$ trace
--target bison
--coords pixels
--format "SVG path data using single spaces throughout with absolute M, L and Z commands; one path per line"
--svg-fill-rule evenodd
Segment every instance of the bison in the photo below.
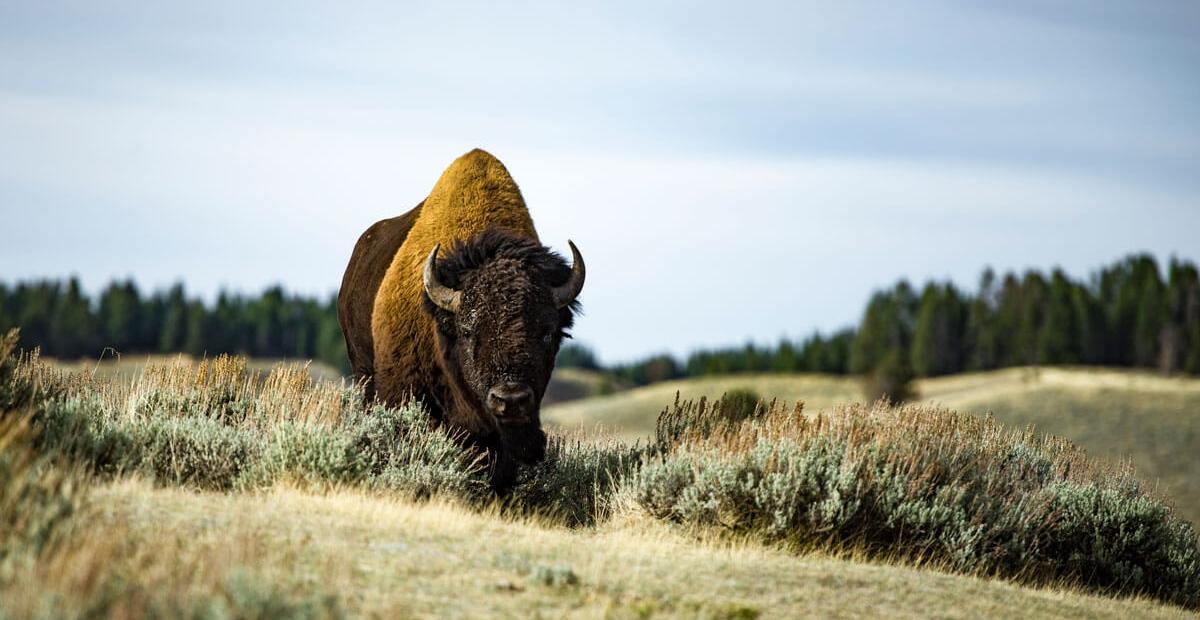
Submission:
M 392 406 L 415 397 L 438 423 L 457 431 L 470 446 L 486 451 L 493 486 L 502 492 L 514 482 L 518 463 L 536 463 L 545 456 L 546 437 L 541 428 L 539 410 L 561 341 L 569 335 L 585 278 L 584 259 L 571 241 L 572 265 L 540 243 L 521 194 L 505 167 L 494 156 L 477 149 L 457 159 L 446 169 L 426 199 L 404 215 L 376 222 L 362 234 L 352 253 L 338 296 L 337 310 L 354 376 L 365 385 L 366 397 Z

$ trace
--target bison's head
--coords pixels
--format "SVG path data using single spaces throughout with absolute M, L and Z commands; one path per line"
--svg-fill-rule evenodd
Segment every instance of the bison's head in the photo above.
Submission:
M 540 427 L 539 409 L 562 339 L 568 336 L 586 273 L 581 255 L 572 242 L 573 265 L 568 266 L 564 259 L 533 240 L 498 229 L 490 229 L 454 246 L 441 260 L 438 247 L 433 248 L 424 265 L 424 288 L 427 298 L 426 309 L 433 314 L 438 327 L 441 362 L 452 382 L 452 402 L 447 409 L 448 421 L 471 432 L 476 438 L 522 462 L 536 462 L 544 456 L 546 438 Z

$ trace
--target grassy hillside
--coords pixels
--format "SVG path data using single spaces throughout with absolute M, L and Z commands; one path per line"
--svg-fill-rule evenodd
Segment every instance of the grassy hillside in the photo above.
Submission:
M 552 441 L 546 462 L 525 471 L 513 491 L 500 500 L 486 488 L 486 475 L 472 454 L 433 425 L 417 406 L 363 406 L 357 387 L 315 380 L 305 368 L 276 368 L 265 378 L 236 358 L 152 365 L 134 376 L 93 377 L 3 355 L 11 340 L 0 341 L 0 524 L 0 617 L 405 617 L 409 616 L 606 617 L 982 616 L 1019 610 L 1034 617 L 1179 617 L 1183 612 L 1167 602 L 1200 608 L 1200 544 L 1194 531 L 1131 479 L 1132 471 L 1090 459 L 1068 442 L 1007 429 L 990 421 L 933 407 L 837 407 L 830 414 L 801 416 L 778 407 L 747 420 L 742 413 L 685 404 L 664 415 L 656 443 L 638 448 L 579 433 Z
M 1200 523 L 1200 417 L 1200 379 L 1166 378 L 1148 372 L 1081 368 L 1020 368 L 981 373 L 972 373 L 916 382 L 921 400 L 976 414 L 992 413 L 999 422 L 1019 429 L 1032 425 L 1040 432 L 1066 437 L 1100 458 L 1115 460 L 1130 458 L 1142 479 L 1156 485 L 1193 522 Z M 548 423 L 565 428 L 604 427 L 619 436 L 631 439 L 652 437 L 657 414 L 673 401 L 677 390 L 686 399 L 706 395 L 713 399 L 735 388 L 750 388 L 765 398 L 804 402 L 807 412 L 823 411 L 839 403 L 861 399 L 860 386 L 856 379 L 835 376 L 763 374 L 704 378 L 666 382 L 611 395 L 552 405 L 543 414 Z
M 315 494 L 282 487 L 256 494 L 223 494 L 159 488 L 137 481 L 122 481 L 98 489 L 93 498 L 100 511 L 89 532 L 103 531 L 135 541 L 146 550 L 170 549 L 170 555 L 140 554 L 132 560 L 115 558 L 114 549 L 93 559 L 78 558 L 50 583 L 86 588 L 88 570 L 116 570 L 92 562 L 136 563 L 144 587 L 151 592 L 173 592 L 177 600 L 208 593 L 221 603 L 242 611 L 269 608 L 287 615 L 335 615 L 387 617 L 756 618 L 861 616 L 974 618 L 1008 615 L 1019 608 L 1023 617 L 1187 618 L 1182 610 L 1146 601 L 1111 599 L 1055 589 L 1030 589 L 995 581 L 813 554 L 797 556 L 756 543 L 694 538 L 652 521 L 615 522 L 596 529 L 572 530 L 534 519 L 510 518 L 439 502 L 413 503 L 350 490 Z M 39 588 L 17 589 L 16 596 L 37 599 Z M 8 601 L 17 611 L 38 601 L 17 599 Z
M 681 399 L 716 398 L 733 389 L 748 388 L 767 399 L 774 398 L 789 402 L 804 401 L 810 410 L 823 409 L 858 399 L 861 391 L 857 379 L 830 375 L 750 374 L 709 377 L 668 381 L 603 396 L 555 404 L 544 408 L 543 419 L 548 424 L 563 428 L 590 430 L 599 427 L 628 440 L 644 439 L 653 435 L 657 416 L 680 395 Z
M 544 406 L 592 397 L 613 392 L 622 387 L 607 374 L 603 372 L 576 368 L 558 368 L 553 373 L 545 395 L 542 402 Z

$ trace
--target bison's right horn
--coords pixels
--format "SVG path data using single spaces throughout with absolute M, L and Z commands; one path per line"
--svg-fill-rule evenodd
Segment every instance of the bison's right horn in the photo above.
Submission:
M 433 303 L 443 309 L 456 314 L 459 309 L 462 293 L 451 288 L 443 285 L 438 281 L 434 272 L 434 268 L 440 244 L 436 244 L 426 260 L 423 271 L 423 284 L 425 292 Z
M 571 304 L 580 293 L 583 287 L 586 273 L 585 265 L 581 253 L 570 239 L 568 242 L 573 255 L 572 273 L 569 280 L 564 284 L 554 289 L 553 294 L 557 307 L 561 308 Z

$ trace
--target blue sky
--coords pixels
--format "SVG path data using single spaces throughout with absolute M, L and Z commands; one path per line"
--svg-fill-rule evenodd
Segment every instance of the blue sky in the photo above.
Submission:
M 0 280 L 78 274 L 89 288 L 129 275 L 149 289 L 180 280 L 206 296 L 223 287 L 251 293 L 277 281 L 298 292 L 333 292 L 358 233 L 375 220 L 401 213 L 419 202 L 451 159 L 478 145 L 501 157 L 520 184 L 544 242 L 561 249 L 573 238 L 588 258 L 589 279 L 576 335 L 612 362 L 651 352 L 802 336 L 855 323 L 871 291 L 899 279 L 947 279 L 972 287 L 985 264 L 1001 270 L 1060 266 L 1079 277 L 1132 251 L 1200 259 L 1200 4 L 1192 2 L 816 3 L 330 3 L 70 3 L 0 1 Z

